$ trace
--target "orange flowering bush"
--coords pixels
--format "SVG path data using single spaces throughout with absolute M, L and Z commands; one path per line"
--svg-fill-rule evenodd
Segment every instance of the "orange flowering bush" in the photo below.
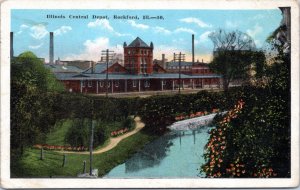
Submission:
M 33 148 L 39 149 L 50 150 L 60 150 L 75 151 L 87 151 L 88 149 L 87 147 L 83 146 L 66 146 L 54 145 L 42 144 L 44 145 L 38 144 L 34 145 L 33 144 Z
M 207 177 L 220 178 L 228 177 L 241 178 L 259 178 L 290 177 L 290 171 L 291 167 L 290 162 L 290 117 L 288 97 L 285 92 L 270 93 L 270 89 L 257 88 L 251 87 L 244 87 L 243 93 L 238 96 L 242 97 L 233 108 L 228 111 L 226 115 L 218 117 L 215 121 L 215 127 L 210 132 L 210 137 L 205 148 L 205 163 L 201 166 L 201 170 Z
M 176 121 L 178 121 L 192 118 L 197 117 L 203 116 L 213 113 L 217 113 L 221 110 L 219 109 L 214 108 L 211 112 L 204 111 L 200 111 L 189 114 L 189 115 L 184 113 L 178 114 L 177 115 L 175 118 Z
M 125 129 L 121 129 L 116 131 L 111 132 L 110 136 L 111 135 L 113 137 L 115 137 L 126 133 L 130 130 L 127 128 L 123 128 Z
M 243 108 L 243 107 L 245 103 L 242 99 L 237 102 L 237 103 L 232 110 L 228 111 L 228 112 L 218 123 L 218 127 L 215 128 L 210 131 L 211 136 L 206 146 L 206 151 L 205 157 L 207 161 L 207 163 L 206 164 L 202 166 L 202 170 L 206 173 L 207 177 L 220 177 L 226 175 L 235 175 L 240 176 L 244 173 L 242 173 L 243 169 L 238 167 L 243 164 L 234 165 L 233 163 L 230 164 L 231 168 L 228 168 L 224 167 L 224 152 L 226 151 L 226 147 L 228 142 L 226 140 L 226 131 L 229 126 L 229 124 L 231 120 L 236 118 Z M 236 169 L 238 168 L 238 172 Z

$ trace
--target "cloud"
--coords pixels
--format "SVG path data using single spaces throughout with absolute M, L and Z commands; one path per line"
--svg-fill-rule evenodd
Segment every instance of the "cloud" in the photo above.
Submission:
M 42 43 L 38 45 L 29 45 L 28 47 L 31 49 L 38 49 L 44 44 Z
M 39 40 L 45 37 L 48 33 L 48 32 L 45 25 L 41 24 L 37 24 L 39 25 L 35 25 L 30 28 L 31 32 L 30 35 L 34 38 L 38 40 Z
M 228 28 L 232 28 L 230 29 L 234 28 L 233 29 L 238 27 L 239 25 L 239 23 L 235 21 L 235 22 L 227 20 L 225 23 L 225 27 Z
M 193 23 L 197 25 L 202 28 L 212 27 L 212 25 L 208 24 L 201 20 L 197 18 L 191 17 L 187 17 L 189 18 L 183 18 L 179 20 L 179 21 L 187 23 Z
M 25 24 L 24 24 L 20 25 L 19 29 L 20 28 L 18 32 L 16 32 L 16 36 L 17 35 L 21 34 L 24 30 L 29 29 L 27 28 L 31 27 Z
M 61 26 L 61 27 L 57 29 L 54 31 L 54 35 L 57 35 L 55 36 L 60 35 L 67 33 L 67 32 L 72 30 L 72 27 L 68 26 Z
M 157 26 L 153 28 L 155 33 L 164 34 L 169 35 L 167 34 L 171 34 L 171 31 L 166 29 L 162 27 Z
M 22 24 L 20 27 L 20 29 L 24 29 L 29 28 L 29 26 L 25 24 Z
M 110 32 L 117 36 L 133 36 L 130 34 L 123 34 L 116 31 L 114 29 L 110 24 L 108 20 L 102 19 L 97 19 L 97 20 L 93 22 L 89 22 L 88 25 L 89 28 L 101 27 L 100 28 Z
M 149 28 L 149 26 L 144 24 L 139 24 L 137 23 L 133 20 L 128 20 L 127 22 L 133 27 L 140 29 L 144 29 L 144 30 Z
M 78 54 L 72 54 L 68 55 L 63 59 L 68 60 L 88 60 L 99 61 L 101 56 L 101 51 L 104 50 L 108 49 L 113 51 L 116 53 L 123 53 L 123 46 L 120 44 L 119 44 L 115 46 L 110 46 L 109 42 L 109 38 L 104 37 L 100 37 L 93 40 L 86 40 L 83 44 L 84 48 L 82 52 Z
M 254 38 L 260 33 L 263 31 L 263 28 L 257 24 L 256 24 L 253 29 L 249 29 L 245 32 L 252 37 L 253 38 Z
M 248 29 L 246 32 L 247 34 L 253 38 L 256 45 L 257 46 L 261 46 L 262 44 L 260 40 L 256 39 L 257 35 L 259 35 L 262 31 L 263 33 L 263 28 L 257 24 L 256 24 L 253 29 Z
M 113 27 L 111 26 L 108 20 L 104 19 L 97 19 L 97 20 L 93 22 L 89 22 L 88 25 L 89 28 L 99 27 L 109 31 L 114 31 Z
M 173 31 L 176 33 L 185 32 L 193 34 L 197 33 L 193 30 L 188 28 L 184 28 L 180 27 L 182 28 L 177 28 L 177 29 Z
M 201 34 L 199 38 L 201 42 L 204 42 L 208 40 L 209 38 L 208 39 L 209 35 L 209 33 L 210 35 L 212 31 L 208 31 L 204 32 L 203 34 Z
M 249 20 L 261 20 L 266 18 L 266 15 L 262 14 L 258 14 L 252 17 L 251 16 Z

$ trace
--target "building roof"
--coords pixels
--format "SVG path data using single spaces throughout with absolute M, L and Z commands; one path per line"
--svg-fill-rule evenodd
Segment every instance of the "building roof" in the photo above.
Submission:
M 175 67 L 179 66 L 179 62 L 168 62 L 167 65 L 167 67 Z M 181 62 L 181 66 L 193 66 L 193 62 Z M 208 64 L 200 62 L 194 62 L 194 66 L 208 66 Z
M 106 71 L 107 65 L 106 63 L 98 63 L 93 67 L 95 67 L 94 69 L 94 73 L 101 73 L 105 71 Z M 82 73 L 92 73 L 92 69 L 91 67 L 89 68 Z M 108 68 L 112 66 L 114 63 L 115 62 L 110 61 L 108 64 Z
M 127 47 L 151 47 L 147 45 L 143 40 L 138 37 L 136 39 L 130 43 Z
M 158 74 L 146 75 L 142 75 L 122 74 L 109 74 L 108 77 L 109 80 L 134 79 L 134 80 L 143 79 L 178 79 L 180 74 L 176 73 L 156 73 Z M 84 73 L 80 74 L 62 73 L 55 73 L 56 77 L 60 80 L 105 80 L 106 78 L 106 74 L 90 74 Z M 191 75 L 181 74 L 181 78 L 184 79 L 188 79 L 207 78 L 219 78 L 222 76 L 220 75 L 213 74 L 209 75 Z
M 75 66 L 69 66 L 61 65 L 49 64 L 45 64 L 44 66 L 49 69 L 54 73 L 79 73 L 83 71 L 83 70 Z

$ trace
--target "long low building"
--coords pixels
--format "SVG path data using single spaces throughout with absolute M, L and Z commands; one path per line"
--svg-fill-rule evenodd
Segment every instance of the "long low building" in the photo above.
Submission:
M 91 74 L 81 73 L 76 75 L 68 73 L 56 73 L 56 77 L 63 82 L 65 86 L 70 92 L 91 93 L 104 93 L 108 90 L 109 93 L 126 92 L 158 91 L 169 90 L 177 90 L 181 81 L 181 89 L 212 88 L 220 88 L 220 81 L 221 77 L 218 75 L 200 75 L 194 76 L 181 74 L 180 78 L 178 73 L 168 73 L 162 74 L 142 75 L 120 74 L 108 74 L 108 79 L 106 79 L 106 74 Z
M 66 88 L 69 92 L 88 93 L 107 93 L 134 92 L 153 91 L 176 90 L 181 86 L 181 89 L 214 88 L 220 88 L 221 81 L 222 79 L 220 75 L 214 74 L 212 72 L 200 73 L 190 73 L 190 74 L 179 72 L 169 72 L 158 64 L 153 64 L 153 51 L 154 47 L 153 43 L 149 46 L 138 37 L 128 45 L 124 41 L 124 66 L 117 62 L 109 62 L 108 64 L 101 62 L 94 64 L 88 69 L 81 72 L 54 72 L 58 80 L 62 81 Z

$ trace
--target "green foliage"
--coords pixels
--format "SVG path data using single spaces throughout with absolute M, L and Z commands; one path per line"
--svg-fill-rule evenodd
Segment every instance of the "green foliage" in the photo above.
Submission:
M 89 155 L 67 154 L 67 161 L 65 167 L 62 167 L 63 155 L 58 153 L 54 155 L 52 151 L 45 151 L 45 159 L 40 161 L 40 151 L 36 149 L 31 149 L 27 148 L 21 158 L 14 157 L 11 168 L 11 178 L 30 177 L 48 177 L 53 176 L 57 177 L 61 176 L 68 177 L 76 177 L 78 173 L 82 173 L 83 167 L 83 161 L 86 160 L 87 164 L 86 168 L 89 168 Z M 95 154 L 93 167 L 98 169 L 100 177 L 109 172 L 111 169 L 124 162 L 132 155 L 146 144 L 155 138 L 142 132 L 138 132 L 120 142 L 117 147 L 107 152 L 100 154 Z
M 56 122 L 54 127 L 53 128 L 47 135 L 46 139 L 45 144 L 52 145 L 57 145 L 62 146 L 66 145 L 65 140 L 66 133 L 68 132 L 72 125 L 72 120 L 70 119 L 64 119 Z
M 72 126 L 71 127 L 66 134 L 65 141 L 69 144 L 74 147 L 82 146 L 89 147 L 90 132 L 91 126 L 91 120 L 87 119 L 76 119 L 74 118 L 72 122 Z
M 85 119 L 73 118 L 71 127 L 68 130 L 65 136 L 65 144 L 68 144 L 74 147 L 82 146 L 89 147 L 90 143 L 90 139 L 92 123 L 91 119 Z M 108 138 L 108 134 L 109 134 L 111 129 L 109 128 L 107 124 L 100 123 L 102 122 L 100 121 L 94 121 L 94 136 L 93 147 L 95 148 L 100 145 L 104 143 Z
M 231 81 L 235 79 L 248 80 L 251 76 L 251 67 L 255 67 L 256 76 L 261 77 L 264 71 L 265 59 L 264 53 L 260 51 L 244 50 L 220 50 L 215 53 L 213 60 L 208 66 L 215 72 L 223 76 L 223 81 L 224 89 L 228 91 L 228 86 Z
M 31 52 L 26 52 L 12 60 L 11 67 L 11 143 L 11 147 L 22 151 L 24 146 L 43 141 L 45 135 L 54 124 L 57 116 L 52 109 L 53 108 L 52 95 L 63 90 L 62 86 L 55 78 L 49 70 L 45 69 L 41 61 Z
M 290 122 L 290 66 L 290 56 L 279 49 L 278 54 L 274 59 L 274 63 L 266 68 L 266 75 L 268 79 L 268 84 L 263 88 L 253 86 L 244 88 L 237 95 L 245 101 L 244 107 L 237 117 L 227 122 L 225 126 L 220 121 L 216 121 L 217 125 L 215 130 L 213 130 L 209 140 L 223 138 L 225 147 L 221 152 L 218 148 L 212 150 L 210 144 L 206 144 L 207 151 L 205 155 L 206 162 L 202 167 L 202 172 L 206 173 L 207 177 L 290 177 L 291 173 L 291 152 L 290 139 L 291 135 Z M 220 146 L 222 142 L 218 142 L 215 147 Z M 232 93 L 230 89 L 228 94 Z
M 127 117 L 122 123 L 122 127 L 123 129 L 126 128 L 130 130 L 134 128 L 135 124 L 134 119 L 131 117 Z

